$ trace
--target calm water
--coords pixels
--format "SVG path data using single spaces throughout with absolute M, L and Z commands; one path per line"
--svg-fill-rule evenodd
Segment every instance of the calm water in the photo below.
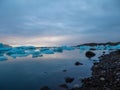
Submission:
M 67 85 L 70 87 L 71 87 L 76 84 L 80 84 L 81 86 L 81 83 L 79 79 L 83 78 L 88 77 L 91 75 L 91 67 L 93 64 L 93 60 L 97 60 L 98 59 L 97 57 L 101 55 L 102 51 L 95 51 L 95 52 L 97 55 L 90 60 L 86 57 L 85 56 L 85 51 L 83 52 L 79 52 L 81 51 L 77 49 L 75 50 L 69 51 L 65 51 L 62 53 L 57 53 L 49 55 L 44 55 L 43 57 L 35 58 L 31 58 L 31 56 L 27 57 L 14 59 L 10 58 L 6 61 L 1 61 L 0 64 L 0 90 L 38 90 L 43 86 L 48 86 L 53 90 L 61 90 L 59 87 L 60 84 L 64 84 L 65 82 L 64 78 L 67 77 L 73 77 L 76 79 L 70 84 Z M 76 67 L 74 63 L 77 61 L 78 61 L 84 64 Z M 63 72 L 64 69 L 68 71 L 67 72 Z

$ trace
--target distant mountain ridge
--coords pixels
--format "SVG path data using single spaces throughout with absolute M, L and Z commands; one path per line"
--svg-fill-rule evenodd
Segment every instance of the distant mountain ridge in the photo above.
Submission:
M 120 44 L 120 42 L 109 42 L 105 43 L 88 43 L 77 45 L 77 47 L 81 46 L 85 46 L 83 45 L 87 46 L 91 46 L 104 45 L 111 45 L 112 46 Z

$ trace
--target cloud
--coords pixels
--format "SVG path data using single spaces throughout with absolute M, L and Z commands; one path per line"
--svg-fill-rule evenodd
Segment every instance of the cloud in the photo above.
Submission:
M 64 36 L 66 37 L 68 41 L 61 42 L 61 44 L 64 44 L 64 42 L 68 42 L 68 45 L 71 40 L 75 42 L 79 41 L 80 43 L 82 40 L 78 38 L 82 38 L 84 40 L 88 41 L 87 38 L 91 41 L 97 40 L 96 35 L 98 35 L 102 38 L 103 34 L 107 36 L 108 37 L 105 41 L 110 41 L 114 40 L 119 41 L 116 36 L 120 35 L 119 31 L 120 21 L 120 11 L 119 13 L 120 7 L 120 1 L 118 0 L 68 0 L 38 0 L 9 0 L 1 0 L 0 3 L 0 41 L 5 41 L 5 40 L 9 42 L 9 39 L 6 39 L 6 37 L 26 38 L 30 39 L 36 37 L 45 37 L 52 36 L 50 37 L 59 36 L 61 37 Z M 113 34 L 116 35 L 111 38 L 108 36 Z M 70 38 L 71 35 L 73 39 Z M 102 40 L 100 39 L 99 41 L 104 41 Z M 22 43 L 20 39 L 19 41 Z M 12 39 L 15 40 L 15 38 Z M 16 44 L 16 42 L 13 43 Z

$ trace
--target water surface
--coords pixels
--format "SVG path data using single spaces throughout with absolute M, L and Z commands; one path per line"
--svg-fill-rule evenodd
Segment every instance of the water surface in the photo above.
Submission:
M 9 57 L 9 60 L 3 61 L 0 62 L 0 90 L 38 90 L 43 86 L 47 86 L 51 88 L 53 90 L 60 90 L 62 89 L 58 86 L 61 84 L 64 84 L 65 82 L 64 78 L 67 77 L 72 77 L 76 79 L 70 84 L 67 85 L 70 87 L 71 87 L 76 84 L 82 84 L 80 80 L 81 79 L 87 77 L 89 77 L 91 74 L 91 67 L 93 64 L 93 60 L 97 60 L 99 58 L 96 58 L 102 54 L 102 51 L 94 51 L 97 55 L 91 59 L 91 60 L 86 57 L 85 56 L 85 51 L 81 52 L 80 51 L 79 49 L 74 49 L 76 50 L 69 51 L 65 51 L 62 53 L 58 53 L 47 55 L 47 54 L 42 56 L 44 57 L 35 58 L 31 58 L 31 56 L 19 58 L 13 59 Z M 75 62 L 77 61 L 78 61 L 84 64 L 83 65 L 77 66 L 75 66 Z M 67 70 L 67 72 L 63 72 L 63 70 Z

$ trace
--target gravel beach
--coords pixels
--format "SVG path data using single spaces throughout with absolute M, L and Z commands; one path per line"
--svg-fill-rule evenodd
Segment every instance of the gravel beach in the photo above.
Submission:
M 86 78 L 82 80 L 83 84 L 81 88 L 78 88 L 74 89 L 74 88 L 71 90 L 120 90 L 120 50 L 112 52 L 110 54 L 104 55 L 100 57 L 100 61 L 98 63 L 94 63 L 93 67 L 92 68 L 92 76 L 88 78 Z

